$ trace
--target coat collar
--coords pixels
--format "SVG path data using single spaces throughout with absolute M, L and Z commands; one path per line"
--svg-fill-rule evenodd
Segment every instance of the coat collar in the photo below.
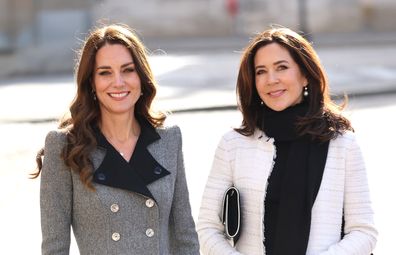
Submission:
M 161 139 L 160 135 L 158 134 L 153 126 L 145 120 L 139 120 L 141 127 L 141 133 L 136 144 L 135 149 L 129 162 L 127 162 L 107 140 L 98 127 L 94 128 L 96 138 L 98 147 L 105 150 L 105 155 L 101 163 L 94 173 L 93 177 L 93 181 L 99 184 L 124 189 L 135 192 L 147 197 L 154 198 L 147 186 L 148 184 L 152 183 L 165 176 L 171 173 L 161 165 L 150 153 L 147 148 L 151 144 Z

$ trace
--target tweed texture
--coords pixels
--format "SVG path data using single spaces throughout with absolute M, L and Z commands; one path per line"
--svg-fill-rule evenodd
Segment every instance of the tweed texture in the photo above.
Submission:
M 268 178 L 272 170 L 276 152 L 273 139 L 266 137 L 264 133 L 258 130 L 250 138 L 231 130 L 223 136 L 218 146 L 204 192 L 197 225 L 197 229 L 201 246 L 201 252 L 206 255 L 217 255 L 238 254 L 261 255 L 265 254 L 265 249 L 263 244 L 264 236 L 264 204 Z M 311 227 L 307 251 L 306 255 L 368 255 L 375 246 L 377 234 L 373 221 L 373 212 L 371 204 L 365 166 L 359 146 L 353 133 L 349 132 L 329 142 L 329 149 L 322 182 L 315 202 L 312 211 Z M 223 235 L 223 226 L 220 220 L 222 198 L 225 191 L 232 183 L 240 190 L 243 216 L 242 223 L 242 234 L 235 248 L 230 245 Z M 345 238 L 340 240 L 343 207 L 345 211 Z
M 66 135 L 60 131 L 51 131 L 46 137 L 44 162 L 42 171 L 40 193 L 42 236 L 42 254 L 69 254 L 71 226 L 81 254 L 129 254 L 133 255 L 174 254 L 199 254 L 199 245 L 191 212 L 185 174 L 182 151 L 181 136 L 179 128 L 175 126 L 156 130 L 161 137 L 161 139 L 149 145 L 148 149 L 155 159 L 172 173 L 148 185 L 148 188 L 156 200 L 153 207 L 146 206 L 147 197 L 133 192 L 93 183 L 96 191 L 91 191 L 84 187 L 80 180 L 78 175 L 68 169 L 60 158 L 61 151 L 66 141 Z M 90 155 L 96 170 L 105 156 L 106 151 L 99 148 Z M 151 238 L 145 234 L 148 227 L 155 231 Z M 112 237 L 113 233 L 117 233 L 121 236 L 118 241 L 114 241 Z M 119 209 L 116 213 L 111 210 L 112 204 L 117 204 Z

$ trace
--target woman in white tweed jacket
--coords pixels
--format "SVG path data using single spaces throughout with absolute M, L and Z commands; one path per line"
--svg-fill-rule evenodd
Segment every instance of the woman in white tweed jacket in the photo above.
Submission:
M 373 216 L 365 167 L 361 152 L 349 121 L 339 113 L 339 108 L 330 99 L 328 93 L 328 85 L 325 74 L 318 57 L 311 45 L 301 36 L 287 28 L 274 28 L 263 32 L 254 38 L 244 51 L 240 65 L 237 87 L 239 106 L 243 116 L 243 121 L 240 128 L 227 132 L 222 138 L 218 146 L 204 192 L 197 225 L 197 229 L 202 253 L 206 255 L 240 254 L 253 255 L 320 255 L 369 255 L 375 247 L 377 232 L 373 223 Z M 240 237 L 234 247 L 224 234 L 224 227 L 221 221 L 222 201 L 225 190 L 232 185 L 239 189 L 241 197 L 242 219 L 242 227 Z
M 77 69 L 77 95 L 70 108 L 71 117 L 61 122 L 59 129 L 48 133 L 44 148 L 37 156 L 38 170 L 36 177 L 41 173 L 40 201 L 42 234 L 42 254 L 69 254 L 71 226 L 81 254 L 125 254 L 136 255 L 199 254 L 198 240 L 191 212 L 183 162 L 181 135 L 179 127 L 164 127 L 165 114 L 151 111 L 151 105 L 156 93 L 155 82 L 146 57 L 145 48 L 130 28 L 125 25 L 111 25 L 95 29 L 88 37 L 82 49 Z

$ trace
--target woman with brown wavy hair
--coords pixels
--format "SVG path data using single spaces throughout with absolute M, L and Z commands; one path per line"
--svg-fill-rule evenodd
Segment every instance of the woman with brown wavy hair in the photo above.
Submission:
M 241 61 L 237 83 L 238 104 L 243 117 L 241 127 L 226 133 L 219 143 L 203 196 L 197 227 L 202 254 L 297 255 L 308 254 L 312 255 L 323 254 L 330 255 L 369 254 L 374 249 L 377 233 L 373 221 L 373 211 L 371 205 L 364 161 L 349 120 L 340 114 L 343 107 L 339 107 L 330 99 L 328 84 L 325 73 L 318 56 L 308 41 L 298 34 L 288 28 L 272 28 L 257 35 L 244 50 Z M 223 195 L 229 186 L 234 186 L 239 190 L 241 203 L 241 232 L 236 236 L 240 239 L 227 240 L 224 234 L 224 226 L 221 218 Z
M 52 131 L 46 137 L 45 147 L 37 155 L 38 170 L 34 177 L 41 175 L 40 195 L 43 254 L 68 254 L 70 245 L 70 228 L 71 226 L 81 254 L 199 254 L 198 242 L 190 207 L 183 162 L 180 131 L 177 126 L 165 127 L 164 122 L 166 117 L 163 113 L 152 111 L 151 105 L 156 93 L 156 84 L 147 59 L 145 48 L 133 31 L 126 25 L 116 24 L 95 29 L 87 38 L 82 48 L 76 68 L 77 94 L 70 108 L 70 116 L 61 122 L 58 130 Z

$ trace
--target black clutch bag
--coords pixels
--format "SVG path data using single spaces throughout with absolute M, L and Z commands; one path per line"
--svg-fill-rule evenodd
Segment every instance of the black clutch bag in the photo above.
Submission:
M 232 186 L 225 191 L 223 200 L 222 221 L 224 228 L 224 233 L 227 238 L 233 241 L 234 246 L 238 240 L 240 236 L 241 230 L 241 216 L 240 195 L 239 191 L 236 187 Z

